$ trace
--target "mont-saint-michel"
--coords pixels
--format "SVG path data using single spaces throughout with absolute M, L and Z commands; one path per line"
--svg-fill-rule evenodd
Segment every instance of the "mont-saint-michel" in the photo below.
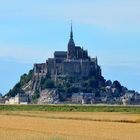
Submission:
M 140 55 L 140 0 L 1 0 L 0 3 L 0 140 L 140 140 Z
M 76 45 L 74 41 L 73 30 L 71 24 L 70 37 L 67 47 L 67 51 L 54 51 L 54 58 L 48 58 L 45 63 L 34 64 L 33 69 L 27 74 L 22 75 L 19 82 L 5 95 L 5 104 L 25 104 L 29 103 L 34 104 L 89 104 L 100 104 L 98 103 L 107 104 L 140 104 L 140 94 L 137 92 L 128 89 L 120 84 L 120 82 L 116 80 L 116 81 L 107 80 L 103 77 L 101 68 L 98 63 L 98 58 L 96 57 L 92 58 L 88 55 L 88 51 L 82 47 Z

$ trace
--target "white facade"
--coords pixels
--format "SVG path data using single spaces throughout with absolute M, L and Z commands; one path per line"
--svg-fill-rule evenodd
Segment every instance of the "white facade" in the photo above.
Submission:
M 5 104 L 12 104 L 10 105 L 15 104 L 28 104 L 28 102 L 27 97 L 23 97 L 18 94 L 14 97 L 11 97 L 10 99 L 5 102 Z

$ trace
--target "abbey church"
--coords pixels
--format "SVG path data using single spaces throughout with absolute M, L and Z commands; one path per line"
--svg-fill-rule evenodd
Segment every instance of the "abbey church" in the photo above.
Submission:
M 59 77 L 83 77 L 96 76 L 100 76 L 101 74 L 101 69 L 99 65 L 98 66 L 97 56 L 96 58 L 92 58 L 88 56 L 88 51 L 79 46 L 76 46 L 73 37 L 73 33 L 72 24 L 71 26 L 70 37 L 67 48 L 67 51 L 55 51 L 54 54 L 54 58 L 48 58 L 48 60 L 46 60 L 46 63 L 36 64 L 34 64 L 34 76 L 42 76 L 46 77 L 47 76 L 54 80 Z

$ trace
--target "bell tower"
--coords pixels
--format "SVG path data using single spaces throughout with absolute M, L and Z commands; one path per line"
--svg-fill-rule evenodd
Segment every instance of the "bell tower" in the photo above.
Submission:
M 70 38 L 68 44 L 67 57 L 67 59 L 74 59 L 75 57 L 75 44 L 73 38 L 73 33 L 72 22 L 71 25 Z

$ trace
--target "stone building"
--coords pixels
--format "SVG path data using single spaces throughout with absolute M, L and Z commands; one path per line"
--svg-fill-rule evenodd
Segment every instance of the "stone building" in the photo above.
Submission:
M 72 103 L 77 104 L 84 104 L 83 93 L 73 93 L 72 96 Z
M 19 94 L 21 93 L 18 94 L 14 97 L 12 97 L 5 101 L 5 104 L 28 104 L 29 100 L 28 96 L 24 94 Z
M 94 97 L 95 99 L 95 97 L 93 93 L 73 93 L 72 96 L 72 103 L 79 104 L 91 104 L 95 103 Z
M 5 98 L 0 98 L 0 104 L 5 104 Z
M 82 77 L 95 76 L 101 75 L 101 70 L 99 64 L 98 66 L 97 56 L 96 58 L 92 58 L 88 56 L 88 51 L 79 46 L 76 46 L 73 37 L 73 33 L 72 26 L 71 24 L 71 29 L 69 43 L 68 41 L 67 51 L 55 51 L 54 54 L 54 58 L 48 58 L 48 60 L 46 60 L 46 63 L 38 64 L 34 64 L 34 76 L 40 78 L 38 77 L 43 77 L 48 76 L 52 79 L 54 80 L 58 78 L 63 76 L 64 77 L 68 76 L 73 77 Z

